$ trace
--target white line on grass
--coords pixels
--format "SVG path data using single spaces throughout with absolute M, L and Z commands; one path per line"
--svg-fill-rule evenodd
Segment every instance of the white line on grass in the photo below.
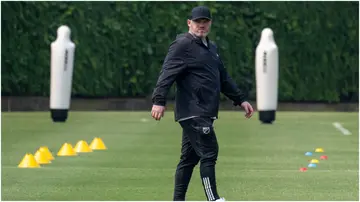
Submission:
M 47 165 L 40 168 L 19 168 L 16 166 L 8 166 L 4 165 L 6 166 L 2 166 L 2 168 L 9 169 L 20 169 L 18 170 L 25 169 L 34 169 L 39 170 L 37 169 L 44 170 L 53 170 L 60 169 L 58 170 L 70 169 L 75 170 L 73 169 L 90 170 L 95 168 L 92 167 L 86 167 L 82 166 L 74 167 L 65 166 L 67 167 L 61 166 L 51 167 L 51 165 Z M 101 170 L 132 170 L 151 171 L 149 172 L 156 171 L 168 171 L 172 172 L 174 168 L 165 168 L 159 169 L 155 168 L 151 169 L 135 168 L 129 168 L 113 167 L 110 167 L 106 168 L 97 168 L 95 169 Z M 244 172 L 293 172 L 297 172 L 299 168 L 297 168 L 291 169 L 263 169 L 237 169 L 237 171 Z M 333 170 L 322 170 L 319 168 L 309 168 L 307 169 L 312 171 L 310 172 L 345 172 L 356 173 L 360 172 L 357 170 L 347 169 L 339 170 L 341 169 Z M 219 174 L 221 173 L 220 171 Z
M 149 119 L 143 118 L 142 117 L 141 122 L 149 122 Z
M 351 135 L 351 132 L 343 127 L 340 123 L 336 122 L 335 123 L 334 121 L 333 126 L 337 129 L 344 135 Z

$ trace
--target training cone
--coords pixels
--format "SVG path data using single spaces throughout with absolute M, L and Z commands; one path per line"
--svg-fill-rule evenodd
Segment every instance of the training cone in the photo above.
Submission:
M 75 148 L 75 152 L 81 153 L 92 152 L 92 150 L 89 146 L 86 141 L 82 140 L 80 141 L 76 144 L 74 150 Z
M 308 156 L 312 156 L 312 152 L 306 152 L 305 155 Z
M 313 163 L 311 163 L 307 166 L 310 167 L 317 167 L 317 165 Z
M 48 148 L 49 147 L 43 146 L 39 148 L 39 151 L 44 153 L 46 156 L 50 161 L 54 160 L 54 158 L 52 154 Z
M 74 150 L 71 144 L 67 143 L 64 143 L 60 150 L 58 151 L 57 155 L 60 156 L 76 156 L 77 154 Z
M 307 170 L 307 168 L 305 167 L 303 167 L 299 169 L 301 172 L 306 172 Z
M 324 152 L 323 148 L 316 148 L 315 152 Z
M 93 150 L 106 150 L 107 148 L 101 139 L 102 138 L 94 138 L 90 145 L 90 148 Z
M 48 159 L 48 157 L 45 153 L 40 151 L 39 149 L 35 154 L 35 158 L 38 164 L 48 164 L 52 162 Z
M 32 154 L 26 154 L 23 158 L 19 165 L 17 166 L 20 168 L 39 168 L 40 166 L 37 162 L 35 158 Z
M 313 159 L 309 162 L 312 163 L 318 163 L 320 162 L 316 159 Z
M 323 160 L 327 160 L 329 158 L 325 155 L 319 157 L 321 158 L 319 159 Z

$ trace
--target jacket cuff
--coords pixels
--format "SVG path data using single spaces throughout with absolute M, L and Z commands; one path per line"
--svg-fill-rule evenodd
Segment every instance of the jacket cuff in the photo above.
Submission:
M 154 100 L 153 103 L 154 105 L 165 106 L 166 105 L 166 101 L 164 100 Z
M 233 101 L 233 105 L 236 106 L 240 106 L 244 101 L 245 103 L 246 99 L 239 99 L 235 101 Z

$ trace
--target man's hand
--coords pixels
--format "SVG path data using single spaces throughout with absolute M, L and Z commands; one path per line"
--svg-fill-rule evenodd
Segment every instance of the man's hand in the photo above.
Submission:
M 164 116 L 165 107 L 163 106 L 157 105 L 153 105 L 151 112 L 151 114 L 154 119 L 159 121 L 161 118 L 162 117 Z
M 250 103 L 246 101 L 242 103 L 241 102 L 241 107 L 244 108 L 245 112 L 246 112 L 245 116 L 246 118 L 250 118 L 253 114 L 254 111 Z

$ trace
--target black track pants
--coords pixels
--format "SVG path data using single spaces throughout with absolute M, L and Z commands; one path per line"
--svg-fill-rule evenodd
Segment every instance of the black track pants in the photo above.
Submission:
M 182 145 L 180 161 L 177 167 L 175 177 L 174 201 L 184 201 L 187 190 L 192 174 L 194 168 L 200 160 L 200 174 L 204 190 L 207 200 L 211 201 L 219 199 L 216 186 L 215 171 L 215 166 L 218 154 L 218 145 L 215 133 L 213 127 L 213 121 L 211 118 L 202 117 L 198 117 L 179 122 L 183 129 L 182 140 Z

